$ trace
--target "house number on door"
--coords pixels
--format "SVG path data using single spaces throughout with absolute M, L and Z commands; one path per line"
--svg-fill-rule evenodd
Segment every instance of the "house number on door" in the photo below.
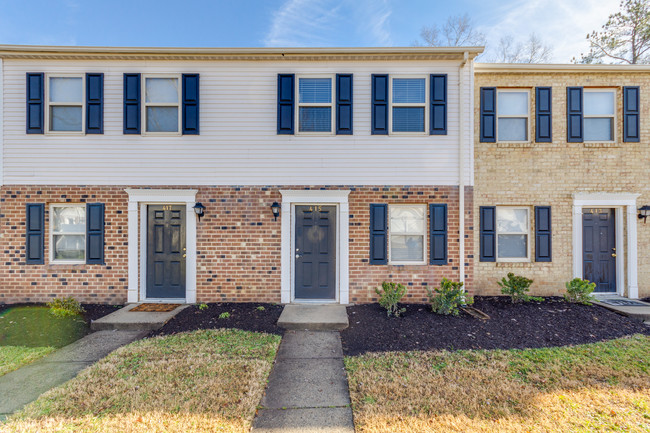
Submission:
M 322 206 L 320 205 L 316 206 L 310 206 L 309 209 L 310 212 L 317 211 L 319 212 L 322 211 Z
M 162 206 L 163 210 L 172 210 L 172 205 L 164 205 Z

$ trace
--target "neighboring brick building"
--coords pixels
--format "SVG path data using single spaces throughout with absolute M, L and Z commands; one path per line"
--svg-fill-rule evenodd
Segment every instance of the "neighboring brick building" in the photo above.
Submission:
M 198 49 L 39 47 L 0 46 L 0 303 L 39 302 L 58 296 L 73 296 L 83 302 L 164 302 L 254 301 L 277 302 L 369 302 L 377 299 L 373 289 L 387 279 L 409 285 L 408 301 L 425 301 L 426 286 L 437 285 L 443 277 L 463 282 L 472 290 L 473 119 L 472 60 L 481 50 L 469 48 Z
M 650 66 L 576 65 L 522 65 L 476 64 L 475 69 L 475 180 L 474 201 L 475 223 L 474 239 L 477 250 L 474 267 L 475 291 L 482 294 L 498 294 L 497 281 L 510 271 L 533 279 L 532 292 L 541 295 L 562 295 L 565 282 L 576 276 L 587 278 L 598 283 L 597 291 L 613 292 L 634 298 L 650 296 L 650 226 L 637 216 L 641 207 L 650 204 Z

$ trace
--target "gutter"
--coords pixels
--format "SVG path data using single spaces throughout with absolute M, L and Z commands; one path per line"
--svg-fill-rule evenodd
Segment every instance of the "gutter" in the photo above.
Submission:
M 650 72 L 650 65 L 610 64 L 529 64 L 507 63 L 476 63 L 474 69 L 476 74 L 485 73 L 578 73 L 591 72 L 610 73 L 633 72 L 641 73 L 646 72 Z

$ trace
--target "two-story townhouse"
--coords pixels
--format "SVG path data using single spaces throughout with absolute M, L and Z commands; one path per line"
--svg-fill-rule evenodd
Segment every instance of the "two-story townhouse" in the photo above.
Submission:
M 496 294 L 499 290 L 496 282 L 510 271 L 533 279 L 532 292 L 542 295 L 561 295 L 566 281 L 578 276 L 597 283 L 596 292 L 617 294 L 633 298 L 650 296 L 650 226 L 646 225 L 644 215 L 650 214 L 650 67 L 634 65 L 534 65 L 476 64 L 475 69 L 475 239 L 477 250 L 475 261 L 475 286 L 482 294 Z
M 374 288 L 386 280 L 408 284 L 410 301 L 423 301 L 427 286 L 446 278 L 464 281 L 471 290 L 473 274 L 473 59 L 482 48 L 200 49 L 0 46 L 0 302 L 46 301 L 56 296 L 72 296 L 84 302 L 168 301 L 181 302 L 237 301 L 366 303 L 375 297 Z

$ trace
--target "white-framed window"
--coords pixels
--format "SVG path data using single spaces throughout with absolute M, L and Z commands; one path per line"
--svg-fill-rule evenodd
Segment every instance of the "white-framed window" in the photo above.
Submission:
M 296 123 L 298 126 L 298 133 L 313 134 L 331 134 L 334 132 L 335 116 L 334 98 L 335 92 L 335 83 L 334 76 L 330 75 L 324 75 L 322 76 L 297 76 L 297 82 L 298 108 L 296 114 Z
M 585 88 L 583 92 L 584 126 L 584 141 L 593 142 L 605 142 L 614 141 L 615 133 L 615 109 L 616 91 L 613 89 L 587 89 Z
M 426 204 L 397 204 L 395 205 L 389 205 L 389 255 L 391 264 L 426 264 L 426 208 Z
M 496 206 L 496 240 L 497 260 L 505 262 L 530 261 L 530 209 L 526 207 L 516 207 Z
M 46 74 L 46 87 L 45 92 L 47 105 L 45 110 L 46 132 L 52 134 L 70 134 L 75 135 L 84 133 L 85 115 L 85 77 L 81 74 Z
M 528 142 L 530 136 L 529 132 L 530 124 L 530 94 L 529 90 L 523 89 L 497 89 L 497 141 L 502 142 Z
M 389 97 L 390 103 L 389 117 L 390 133 L 403 134 L 425 135 L 428 130 L 429 119 L 428 113 L 429 109 L 427 101 L 429 92 L 429 84 L 427 78 L 423 76 L 414 77 L 410 76 L 390 76 L 390 93 Z
M 85 263 L 86 255 L 86 208 L 85 204 L 52 204 L 50 207 L 50 261 L 53 263 Z
M 142 105 L 143 131 L 145 135 L 149 134 L 156 135 L 181 135 L 181 121 L 182 119 L 180 110 L 181 102 L 181 79 L 180 75 L 144 75 L 142 86 Z

